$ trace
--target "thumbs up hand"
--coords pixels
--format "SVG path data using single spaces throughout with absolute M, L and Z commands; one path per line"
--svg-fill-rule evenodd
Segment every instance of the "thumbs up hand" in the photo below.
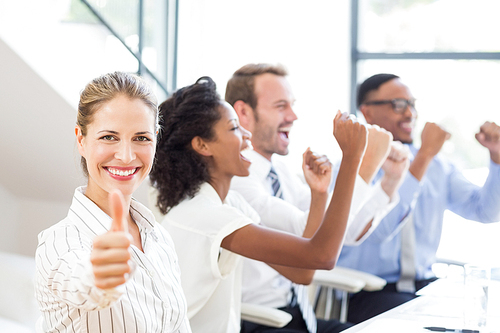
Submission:
M 132 267 L 133 263 L 129 261 L 131 257 L 129 250 L 131 242 L 131 237 L 128 231 L 128 223 L 126 218 L 125 203 L 122 193 L 117 189 L 109 193 L 109 203 L 111 214 L 112 222 L 110 230 L 106 233 L 98 236 L 94 239 L 93 248 L 91 255 L 91 262 L 93 266 L 93 271 L 95 279 L 95 284 L 98 288 L 105 289 L 113 288 L 125 283 L 132 271 Z

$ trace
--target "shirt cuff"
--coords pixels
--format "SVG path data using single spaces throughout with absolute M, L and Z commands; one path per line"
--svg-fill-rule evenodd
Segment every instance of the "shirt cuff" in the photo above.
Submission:
M 417 198 L 420 192 L 423 182 L 419 182 L 409 171 L 406 177 L 398 192 L 400 197 L 400 201 L 409 207 L 413 201 Z M 405 191 L 401 191 L 402 188 Z
M 114 288 L 108 289 L 101 289 L 95 286 L 95 278 L 93 272 L 92 265 L 89 261 L 85 270 L 87 273 L 82 277 L 82 281 L 92 286 L 89 294 L 90 302 L 93 304 L 95 304 L 96 310 L 104 309 L 109 307 L 118 300 L 124 294 L 126 289 L 124 284 Z
M 392 199 L 388 196 L 382 188 L 380 182 L 378 182 L 371 188 L 371 195 L 359 212 L 350 219 L 351 222 L 346 233 L 345 242 L 344 240 L 345 245 L 354 246 L 361 244 L 376 228 L 385 215 L 397 205 L 399 201 L 399 195 L 394 195 Z M 371 222 L 371 225 L 368 231 L 360 238 L 359 237 L 366 225 Z
M 351 202 L 350 215 L 356 215 L 371 195 L 372 191 L 372 187 L 364 181 L 364 179 L 358 174 L 356 177 L 353 193 L 352 201 Z

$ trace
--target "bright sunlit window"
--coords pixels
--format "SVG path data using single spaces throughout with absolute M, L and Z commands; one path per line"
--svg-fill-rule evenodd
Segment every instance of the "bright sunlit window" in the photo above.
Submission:
M 440 151 L 464 170 L 464 174 L 474 183 L 482 185 L 488 172 L 489 156 L 488 150 L 475 141 L 474 135 L 485 121 L 500 122 L 496 97 L 500 89 L 500 81 L 496 79 L 500 74 L 500 54 L 493 52 L 500 52 L 500 39 L 492 37 L 491 33 L 500 29 L 500 21 L 494 18 L 500 9 L 500 2 L 493 0 L 466 1 L 462 0 L 409 0 L 401 1 L 359 0 L 358 33 L 358 51 L 360 55 L 356 65 L 358 83 L 374 74 L 383 72 L 397 74 L 409 86 L 417 101 L 418 119 L 416 133 L 419 134 L 426 121 L 436 122 L 444 127 L 453 135 Z M 500 261 L 495 255 L 500 249 L 491 235 L 500 234 L 500 223 L 485 225 L 466 220 L 447 210 L 438 256 L 471 262 L 481 257 L 488 257 L 492 264 L 499 265 Z M 416 135 L 416 144 L 420 145 L 420 137 Z

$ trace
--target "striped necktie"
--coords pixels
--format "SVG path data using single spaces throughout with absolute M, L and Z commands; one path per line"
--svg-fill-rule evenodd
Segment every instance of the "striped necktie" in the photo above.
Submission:
M 309 333 L 317 333 L 317 323 L 313 308 L 309 302 L 307 290 L 304 285 L 292 284 L 292 300 L 290 305 L 293 306 L 298 305 L 301 312 Z M 271 165 L 271 168 L 268 177 L 271 181 L 273 195 L 283 200 L 283 195 L 278 176 L 274 168 Z
M 415 250 L 416 246 L 415 231 L 415 227 L 413 221 L 413 211 L 411 211 L 402 223 L 405 223 L 401 231 L 401 240 L 400 263 L 400 279 L 396 282 L 396 287 L 399 292 L 415 293 L 415 280 L 416 276 L 415 259 Z
M 278 176 L 274 168 L 271 165 L 270 173 L 269 171 L 268 177 L 271 181 L 271 183 L 273 191 L 273 195 L 281 199 L 283 199 L 283 195 Z

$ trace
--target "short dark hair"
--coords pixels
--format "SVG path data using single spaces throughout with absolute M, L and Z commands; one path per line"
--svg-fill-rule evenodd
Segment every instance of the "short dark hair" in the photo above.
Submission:
M 268 73 L 280 76 L 287 76 L 288 74 L 287 70 L 281 65 L 276 65 L 261 63 L 255 64 L 247 64 L 236 71 L 228 82 L 226 87 L 225 100 L 233 106 L 236 101 L 241 100 L 246 103 L 255 110 L 257 103 L 257 98 L 254 89 L 256 76 Z
M 220 108 L 223 102 L 216 91 L 216 85 L 210 77 L 200 77 L 195 84 L 179 89 L 159 106 L 161 131 L 157 143 L 156 158 L 150 176 L 151 183 L 159 192 L 157 203 L 159 210 L 164 214 L 187 197 L 193 197 L 198 191 L 201 185 L 209 180 L 210 176 L 207 163 L 203 157 L 194 150 L 191 144 L 192 139 L 198 136 L 208 141 L 216 140 L 214 128 L 215 123 L 221 119 Z
M 393 79 L 400 78 L 394 74 L 390 74 L 380 73 L 382 74 L 377 74 L 370 77 L 358 86 L 357 93 L 356 104 L 358 108 L 366 101 L 366 97 L 369 92 L 377 89 L 383 84 Z

